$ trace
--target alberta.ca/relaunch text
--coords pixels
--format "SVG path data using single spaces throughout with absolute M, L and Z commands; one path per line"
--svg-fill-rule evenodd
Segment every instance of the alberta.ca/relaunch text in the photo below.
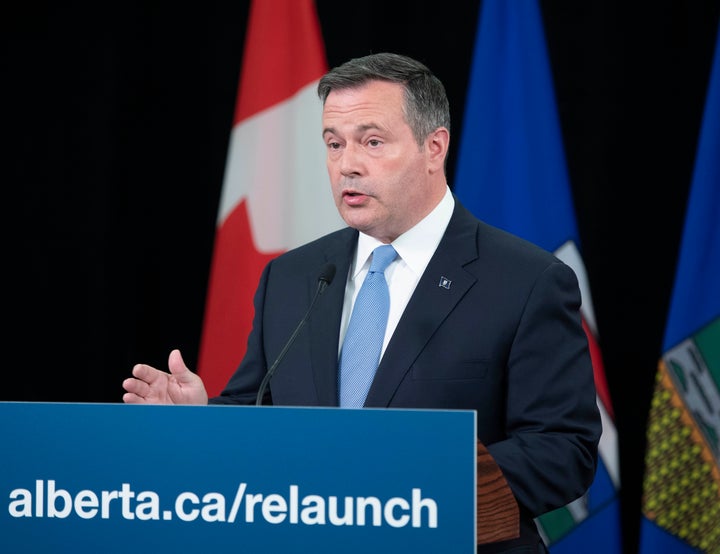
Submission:
M 252 523 L 260 521 L 275 524 L 347 526 L 379 526 L 425 528 L 438 528 L 438 506 L 433 498 L 424 498 L 420 488 L 411 488 L 408 497 L 393 497 L 382 500 L 373 496 L 325 496 L 301 493 L 300 485 L 292 484 L 282 493 L 263 494 L 249 491 L 247 483 L 240 482 L 233 496 L 217 492 L 196 493 L 187 491 L 175 495 L 171 508 L 162 506 L 160 496 L 156 491 L 145 490 L 136 492 L 129 483 L 122 483 L 117 490 L 67 490 L 58 485 L 55 480 L 38 479 L 31 488 L 16 488 L 9 492 L 8 512 L 12 518 L 59 518 L 104 519 L 119 518 L 145 521 L 178 519 L 185 522 Z

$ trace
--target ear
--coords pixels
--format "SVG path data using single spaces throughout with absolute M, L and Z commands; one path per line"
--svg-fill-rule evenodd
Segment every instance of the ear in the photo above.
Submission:
M 440 172 L 444 172 L 446 158 L 448 153 L 450 136 L 448 130 L 444 127 L 439 127 L 429 135 L 426 141 L 429 156 L 428 159 L 428 165 L 430 173 Z

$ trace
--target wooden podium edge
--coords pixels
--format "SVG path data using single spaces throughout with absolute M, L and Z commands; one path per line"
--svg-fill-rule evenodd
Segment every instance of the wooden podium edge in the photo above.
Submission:
M 512 493 L 502 472 L 482 442 L 477 441 L 477 544 L 482 544 L 519 538 L 519 510 L 516 499 Z

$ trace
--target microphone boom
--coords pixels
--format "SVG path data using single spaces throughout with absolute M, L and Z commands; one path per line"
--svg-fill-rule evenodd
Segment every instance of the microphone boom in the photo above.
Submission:
M 335 264 L 327 263 L 323 267 L 318 277 L 318 282 L 315 294 L 306 313 L 265 375 L 260 385 L 256 398 L 256 406 L 261 406 L 266 389 L 280 362 L 282 360 L 309 317 L 318 298 L 330 284 L 335 276 L 336 270 Z

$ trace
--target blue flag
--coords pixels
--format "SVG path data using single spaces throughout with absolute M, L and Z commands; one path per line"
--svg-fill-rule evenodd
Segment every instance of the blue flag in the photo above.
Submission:
M 719 28 L 688 202 L 674 285 L 648 422 L 643 490 L 640 553 L 645 554 L 720 553 L 720 30 Z
M 464 205 L 484 221 L 520 236 L 554 253 L 574 269 L 581 286 L 583 320 L 590 345 L 600 410 L 603 420 L 599 470 L 588 494 L 569 505 L 539 517 L 537 523 L 552 554 L 621 552 L 617 439 L 614 417 L 600 353 L 590 290 L 582 258 L 572 198 L 540 10 L 535 0 L 483 0 L 480 12 L 453 190 Z

